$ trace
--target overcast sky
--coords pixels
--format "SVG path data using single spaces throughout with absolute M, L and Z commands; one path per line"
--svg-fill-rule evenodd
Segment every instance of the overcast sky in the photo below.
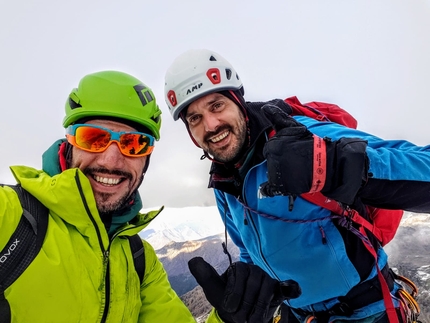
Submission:
M 164 75 L 175 57 L 190 48 L 207 48 L 218 52 L 234 65 L 244 83 L 246 99 L 259 101 L 296 95 L 302 102 L 323 101 L 336 103 L 351 112 L 359 121 L 359 128 L 387 139 L 406 139 L 423 146 L 430 142 L 428 97 L 430 93 L 430 0 L 337 0 L 283 0 L 250 1 L 246 0 L 197 0 L 93 1 L 89 0 L 59 1 L 50 0 L 32 1 L 2 1 L 0 5 L 0 135 L 1 141 L 0 182 L 14 183 L 8 165 L 20 164 L 41 168 L 41 155 L 55 140 L 64 136 L 62 125 L 66 97 L 84 75 L 103 70 L 119 70 L 136 76 L 153 89 L 163 113 L 162 138 L 156 145 L 149 170 L 141 189 L 145 207 L 164 205 L 171 207 L 213 205 L 212 193 L 207 188 L 209 160 L 200 161 L 201 152 L 189 139 L 183 124 L 172 120 L 163 97 Z

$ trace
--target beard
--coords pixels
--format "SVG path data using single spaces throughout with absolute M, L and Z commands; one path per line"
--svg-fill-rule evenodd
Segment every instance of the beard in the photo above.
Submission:
M 121 209 L 126 206 L 129 199 L 132 193 L 132 189 L 130 186 L 129 190 L 123 191 L 125 192 L 114 200 L 112 200 L 113 193 L 94 192 L 94 197 L 96 202 L 97 208 L 101 216 L 106 215 Z M 86 176 L 91 176 L 92 173 L 99 173 L 109 175 L 116 175 L 124 177 L 132 180 L 132 176 L 130 173 L 117 170 L 110 170 L 103 168 L 93 168 L 89 167 L 83 170 L 83 171 Z
M 112 193 L 93 192 L 97 208 L 102 219 L 105 219 L 112 215 L 112 213 L 129 206 L 129 202 L 133 195 L 141 184 L 144 177 L 144 173 L 149 165 L 149 156 L 143 169 L 142 175 L 133 186 L 126 190 L 125 189 L 123 194 L 116 198 L 116 200 L 112 200 Z M 88 177 L 93 177 L 93 174 L 97 172 L 103 174 L 109 174 L 118 175 L 130 180 L 131 183 L 134 177 L 131 173 L 119 170 L 110 170 L 103 167 L 87 167 L 83 169 L 79 167 L 79 164 L 74 160 L 73 147 L 71 144 L 67 143 L 65 155 L 66 159 L 66 168 L 80 168 L 83 173 Z
M 103 219 L 103 217 L 116 211 L 121 209 L 127 205 L 127 202 L 129 198 L 129 196 L 128 192 L 122 196 L 114 201 L 110 201 L 112 194 L 106 193 L 99 193 L 95 194 L 95 198 L 97 207 L 100 215 Z
M 210 144 L 205 147 L 201 147 L 205 150 L 217 161 L 225 163 L 234 161 L 239 159 L 239 155 L 242 151 L 246 140 L 247 130 L 246 122 L 244 118 L 240 118 L 236 127 L 232 128 L 230 125 L 226 125 L 222 126 L 218 129 L 216 133 L 208 133 L 205 138 L 209 138 L 226 130 L 230 131 L 230 135 L 235 136 L 236 140 L 226 147 L 212 149 Z

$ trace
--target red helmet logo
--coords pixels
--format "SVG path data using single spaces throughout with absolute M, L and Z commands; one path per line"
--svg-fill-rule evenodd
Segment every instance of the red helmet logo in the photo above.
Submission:
M 177 101 L 175 93 L 173 90 L 171 90 L 167 93 L 167 97 L 170 103 L 173 107 L 177 105 Z
M 219 84 L 221 81 L 220 72 L 218 68 L 212 68 L 208 70 L 206 74 L 210 81 L 214 84 Z

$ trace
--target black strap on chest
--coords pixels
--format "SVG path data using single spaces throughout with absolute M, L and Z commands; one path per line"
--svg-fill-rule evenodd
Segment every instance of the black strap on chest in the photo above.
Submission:
M 40 251 L 45 237 L 48 223 L 48 211 L 46 207 L 19 185 L 11 186 L 17 193 L 23 209 L 23 214 L 15 231 L 5 246 L 0 252 L 0 323 L 9 323 L 11 320 L 11 313 L 10 306 L 5 298 L 4 292 L 27 268 Z
M 133 256 L 134 266 L 140 280 L 140 284 L 144 283 L 143 282 L 144 275 L 145 271 L 145 256 L 143 242 L 139 235 L 137 234 L 136 234 L 132 236 L 127 236 L 128 239 L 130 244 L 131 249 Z

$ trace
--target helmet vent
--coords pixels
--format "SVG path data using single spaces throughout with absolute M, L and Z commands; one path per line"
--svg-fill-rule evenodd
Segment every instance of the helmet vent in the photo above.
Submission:
M 224 70 L 226 71 L 226 76 L 228 80 L 230 80 L 232 75 L 232 71 L 229 69 Z
M 212 68 L 208 70 L 206 74 L 209 80 L 215 85 L 215 84 L 219 84 L 221 81 L 221 77 L 220 72 L 218 68 Z
M 154 100 L 154 99 L 149 91 L 145 91 L 147 92 L 144 92 L 144 94 L 148 102 L 150 102 Z
M 217 60 L 212 54 L 209 60 L 212 61 L 217 61 Z
M 139 98 L 143 106 L 154 100 L 154 99 L 149 91 L 149 89 L 145 86 L 142 84 L 138 84 L 134 86 L 133 87 L 138 95 Z
M 69 105 L 72 110 L 76 108 L 78 108 L 82 107 L 82 105 L 76 102 L 71 98 L 69 96 Z

